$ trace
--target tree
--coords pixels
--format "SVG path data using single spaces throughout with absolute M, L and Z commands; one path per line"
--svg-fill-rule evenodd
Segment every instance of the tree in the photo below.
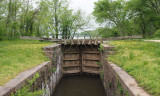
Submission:
M 70 38 L 70 36 L 74 37 L 75 34 L 78 30 L 83 29 L 84 26 L 86 26 L 89 20 L 85 19 L 87 20 L 83 19 L 86 17 L 83 16 L 83 12 L 79 10 L 75 12 L 73 10 L 69 9 L 69 3 L 65 0 L 53 0 L 51 4 L 51 8 L 50 10 L 52 19 L 51 17 L 51 20 L 53 25 L 54 31 L 52 32 L 53 36 L 53 37 L 58 38 L 58 35 L 61 34 L 62 36 L 62 38 Z
M 114 25 L 116 25 L 120 33 L 120 35 L 124 35 L 126 34 L 125 23 L 126 18 L 127 20 L 126 15 L 127 15 L 124 9 L 124 4 L 126 3 L 122 0 L 113 1 L 111 0 L 99 0 L 99 1 L 95 3 L 95 6 L 93 14 L 96 18 L 97 21 L 101 23 L 108 22 L 114 23 Z
M 68 10 L 67 6 L 65 9 L 64 7 L 64 10 L 60 17 L 61 24 L 60 25 L 60 30 L 62 34 L 62 38 L 67 39 L 68 39 L 72 36 L 73 39 L 75 35 L 75 33 L 79 30 L 85 29 L 84 28 L 85 25 L 86 27 L 89 22 L 89 18 L 88 20 L 84 19 L 85 17 L 82 11 L 80 10 L 79 10 L 75 12 L 72 11 L 74 10 Z
M 4 24 L 5 20 L 5 16 L 4 16 L 6 9 L 5 0 L 0 0 L 0 40 L 2 40 L 4 36 L 5 26 L 5 22 Z
M 157 28 L 158 30 L 160 26 L 159 24 L 160 24 L 159 22 L 160 20 L 158 17 L 159 17 L 159 10 L 158 12 L 159 7 L 158 5 L 160 2 L 159 0 L 132 0 L 128 2 L 127 5 L 129 7 L 126 7 L 130 10 L 132 18 L 131 19 L 137 22 L 135 23 L 138 24 L 140 27 L 141 25 L 142 34 L 145 38 L 146 35 L 150 36 L 148 35 L 153 35 L 153 34 Z
M 111 25 L 110 29 L 112 29 L 116 27 L 118 29 L 121 36 L 126 35 L 135 35 L 140 34 L 144 36 L 144 37 L 153 36 L 156 30 L 160 29 L 160 1 L 158 0 L 133 0 L 127 1 L 119 0 L 115 1 L 109 0 L 100 0 L 96 3 L 95 4 L 95 8 L 93 14 L 96 18 L 96 20 L 100 23 L 107 23 L 107 27 L 109 25 Z
M 50 12 L 52 12 L 51 17 L 52 15 L 52 19 L 51 19 L 53 23 L 54 27 L 55 35 L 53 32 L 53 38 L 54 36 L 57 40 L 58 38 L 59 32 L 59 28 L 60 24 L 59 26 L 60 19 L 59 21 L 60 17 L 60 16 L 63 10 L 61 9 L 64 7 L 68 6 L 68 2 L 65 0 L 53 0 L 50 2 L 50 7 L 51 7 L 50 11 L 51 10 Z
M 90 18 L 91 20 L 90 16 L 85 16 L 85 14 L 80 10 L 79 10 L 75 12 L 72 17 L 73 18 L 73 22 L 72 26 L 73 34 L 72 38 L 74 38 L 75 34 L 78 30 L 83 30 L 88 28 L 90 23 Z
M 73 10 L 69 9 L 69 2 L 68 2 L 65 0 L 40 0 L 36 2 L 37 6 L 35 7 L 33 7 L 33 3 L 34 4 L 32 0 L 0 0 L 0 38 L 3 39 L 18 38 L 21 36 L 29 36 L 46 37 L 50 37 L 51 35 L 56 38 L 58 38 L 58 36 L 60 33 L 70 35 L 76 34 L 74 33 L 80 29 L 84 29 L 82 28 L 86 23 L 86 22 L 81 11 L 73 12 Z M 64 37 L 67 38 L 69 37 Z

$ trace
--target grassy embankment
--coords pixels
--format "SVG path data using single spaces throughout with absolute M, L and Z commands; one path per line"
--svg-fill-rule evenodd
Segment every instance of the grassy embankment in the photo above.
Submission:
M 14 78 L 20 73 L 26 70 L 34 67 L 42 63 L 43 62 L 48 60 L 42 52 L 42 47 L 46 46 L 50 44 L 52 43 L 50 43 L 37 41 L 35 40 L 16 40 L 12 41 L 0 41 L 0 86 L 4 84 L 13 78 Z
M 160 96 L 160 43 L 148 42 L 141 41 L 137 40 L 133 41 L 129 40 L 131 41 L 116 41 L 110 42 L 110 45 L 112 45 L 116 47 L 115 50 L 117 51 L 116 54 L 108 58 L 109 60 L 113 62 L 119 66 L 124 70 L 134 77 L 141 87 L 142 87 L 154 96 Z

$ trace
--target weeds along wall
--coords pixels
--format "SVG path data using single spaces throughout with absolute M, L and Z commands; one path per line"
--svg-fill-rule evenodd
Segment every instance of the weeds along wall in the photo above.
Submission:
M 51 61 L 45 62 L 42 64 L 34 68 L 28 70 L 20 74 L 14 79 L 13 79 L 3 86 L 0 86 L 0 96 L 38 96 L 48 96 L 52 95 L 56 86 L 59 82 L 63 75 L 61 69 L 62 58 L 61 49 L 61 45 L 56 44 L 51 46 L 45 47 L 42 49 L 45 51 L 43 51 L 46 55 L 46 56 L 50 58 Z

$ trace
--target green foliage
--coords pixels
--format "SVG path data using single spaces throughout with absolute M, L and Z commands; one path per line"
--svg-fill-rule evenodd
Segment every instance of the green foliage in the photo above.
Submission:
M 109 82 L 109 86 L 111 89 L 112 83 L 112 82 Z
M 74 10 L 70 10 L 66 8 L 62 9 L 64 10 L 61 15 L 60 18 L 61 23 L 60 26 L 60 30 L 59 30 L 62 34 L 62 38 L 67 39 L 71 37 L 69 36 L 73 36 L 73 38 L 78 30 L 83 30 L 83 27 L 88 25 L 89 19 L 87 21 L 87 18 L 83 15 L 84 13 L 80 10 L 79 10 L 75 12 L 72 11 Z
M 100 70 L 100 76 L 103 81 L 104 78 L 104 74 L 103 70 Z
M 102 43 L 98 49 L 103 52 L 104 51 L 103 47 Z
M 53 68 L 52 71 L 52 72 L 56 72 L 57 68 Z
M 129 59 L 132 60 L 135 58 L 133 52 L 129 52 Z
M 103 38 L 112 37 L 116 37 L 120 36 L 119 31 L 115 28 L 98 28 L 97 31 L 99 36 L 101 36 Z
M 95 3 L 95 6 L 93 14 L 96 18 L 97 21 L 101 23 L 108 23 L 105 25 L 109 26 L 107 25 L 111 25 L 113 29 L 114 26 L 116 26 L 120 34 L 121 35 L 125 35 L 126 33 L 126 29 L 128 28 L 124 27 L 127 25 L 125 23 L 127 14 L 124 9 L 125 2 L 122 0 L 110 1 L 112 0 L 99 0 L 99 1 Z
M 118 88 L 118 93 L 122 96 L 129 96 L 128 92 L 125 90 L 123 88 L 121 84 L 117 78 L 117 83 L 116 84 Z
M 130 74 L 130 75 L 134 77 L 139 84 L 139 86 L 143 87 L 144 89 L 154 96 L 159 96 L 160 92 L 159 93 L 160 87 L 159 88 L 160 84 L 159 77 L 160 69 L 160 48 L 160 43 L 145 42 L 140 40 L 129 40 L 127 41 L 117 41 L 111 42 L 109 43 L 113 46 L 115 46 L 116 50 L 117 51 L 115 55 L 109 57 L 108 60 L 112 62 L 113 62 L 119 66 L 124 70 Z
M 68 71 L 68 68 L 62 68 L 66 71 Z
M 160 38 L 160 29 L 159 29 L 154 33 L 154 37 L 159 38 Z
M 45 37 L 49 37 L 51 36 L 57 39 L 59 34 L 64 35 L 69 35 L 68 37 L 75 34 L 77 31 L 81 29 L 81 30 L 85 28 L 82 28 L 87 25 L 89 20 L 89 19 L 84 16 L 82 10 L 74 11 L 70 9 L 69 8 L 69 2 L 66 0 L 38 0 L 36 3 L 37 7 L 31 0 L 0 0 L 0 39 L 16 39 L 20 37 L 21 36 L 26 36 Z
M 22 89 L 18 90 L 16 93 L 11 95 L 12 96 L 38 96 L 42 95 L 44 91 L 42 90 L 36 90 L 32 92 L 30 90 L 32 87 L 34 82 L 35 84 L 36 79 L 40 78 L 39 77 L 39 73 L 37 73 L 33 78 L 32 80 L 27 80 L 27 83 L 29 84 L 25 84 Z
M 102 64 L 100 62 L 96 62 L 96 64 L 100 66 L 101 68 L 102 66 Z
M 118 88 L 118 92 L 122 95 L 123 93 L 123 89 L 119 81 L 117 81 L 117 84 L 116 84 Z
M 117 29 L 116 32 L 117 33 L 117 30 L 119 34 L 117 34 L 122 36 L 130 35 L 128 36 L 135 35 L 143 35 L 143 37 L 153 37 L 156 30 L 159 29 L 160 29 L 160 1 L 158 0 L 117 0 L 99 0 L 99 1 L 95 3 L 95 6 L 93 14 L 98 22 L 106 25 L 107 29 L 107 31 L 105 27 L 100 30 L 99 32 L 103 38 L 110 37 L 114 37 L 115 31 L 112 29 Z

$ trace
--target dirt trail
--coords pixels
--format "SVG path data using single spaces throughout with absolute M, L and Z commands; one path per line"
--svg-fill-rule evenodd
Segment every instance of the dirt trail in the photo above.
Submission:
M 160 44 L 160 40 L 143 40 L 146 41 L 155 42 L 159 42 Z

